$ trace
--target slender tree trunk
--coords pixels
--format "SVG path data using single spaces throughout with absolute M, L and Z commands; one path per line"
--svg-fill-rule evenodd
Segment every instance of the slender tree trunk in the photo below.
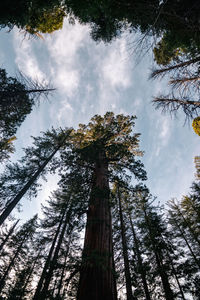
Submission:
M 182 218 L 184 223 L 185 223 L 189 230 L 189 231 L 193 237 L 194 239 L 198 244 L 200 247 L 200 242 L 198 238 L 198 236 L 191 226 L 191 225 L 185 217 L 181 210 L 177 205 L 176 207 L 179 213 Z
M 37 259 L 38 260 L 42 250 L 40 249 L 37 256 L 34 260 L 32 266 L 31 265 L 30 271 L 27 277 L 22 291 L 22 295 L 24 295 L 26 291 L 26 289 L 29 283 L 34 270 L 37 263 Z
M 112 238 L 112 230 L 110 209 L 109 200 L 108 164 L 104 153 L 99 153 L 95 166 L 93 182 L 89 203 L 89 207 L 88 211 L 83 254 L 80 275 L 80 279 L 78 289 L 77 300 L 116 300 L 115 283 L 113 272 L 114 266 L 113 267 Z
M 121 202 L 120 195 L 119 186 L 118 189 L 118 197 L 119 213 L 120 221 L 121 233 L 122 243 L 123 255 L 125 271 L 126 287 L 127 300 L 137 300 L 135 299 L 137 298 L 133 297 L 132 288 L 130 271 L 128 255 L 127 243 L 126 236 L 125 228 Z
M 143 287 L 145 294 L 146 300 L 151 300 L 150 294 L 148 286 L 146 279 L 146 273 L 143 266 L 142 257 L 139 248 L 138 241 L 134 227 L 130 214 L 129 215 L 129 219 L 132 231 L 134 242 L 136 253 L 137 258 L 139 267 L 139 270 L 141 275 Z
M 56 246 L 52 260 L 50 262 L 49 266 L 49 270 L 46 275 L 44 285 L 40 295 L 38 298 L 38 300 L 41 299 L 41 300 L 46 298 L 45 297 L 47 294 L 49 285 L 52 278 L 56 263 L 57 263 L 59 251 L 61 246 L 66 229 L 67 225 L 68 225 L 71 211 L 71 207 L 70 207 L 66 214 L 66 215 L 61 232 Z
M 50 249 L 49 252 L 48 256 L 45 262 L 45 264 L 43 268 L 42 274 L 41 274 L 39 282 L 38 282 L 36 290 L 34 295 L 33 300 L 37 300 L 40 298 L 38 298 L 40 294 L 42 287 L 50 262 L 55 246 L 60 230 L 63 220 L 65 212 L 64 212 L 61 217 L 57 230 L 55 235 Z
M 3 241 L 0 246 L 0 253 L 1 251 L 6 243 L 7 243 L 8 240 L 14 231 L 15 228 L 19 221 L 18 219 L 11 228 Z
M 43 89 L 35 89 L 23 90 L 7 91 L 0 91 L 0 97 L 5 97 L 5 96 L 9 97 L 10 95 L 10 97 L 18 95 L 31 94 L 37 93 L 41 94 L 44 93 L 48 93 L 52 91 L 56 91 L 55 90 L 54 88 L 45 88 Z
M 175 269 L 173 261 L 170 255 L 168 249 L 167 251 L 167 255 L 171 265 L 172 269 L 172 271 L 176 280 L 177 284 L 179 288 L 180 293 L 183 300 L 186 300 L 184 294 L 182 287 L 178 278 L 177 273 Z
M 153 251 L 155 256 L 159 274 L 162 282 L 164 292 L 166 300 L 172 300 L 174 299 L 174 295 L 172 291 L 169 283 L 168 276 L 163 266 L 163 263 L 162 254 L 158 252 L 158 251 L 156 248 L 156 242 L 154 238 L 154 235 L 152 234 L 151 225 L 149 221 L 148 215 L 147 215 L 145 210 L 144 209 L 145 219 L 148 226 L 149 233 L 152 245 Z
M 187 242 L 187 238 L 185 236 L 183 231 L 178 223 L 174 218 L 173 220 L 180 233 L 180 235 L 185 242 L 191 254 L 194 259 L 194 260 L 200 269 L 200 262 L 193 251 L 188 241 Z
M 168 276 L 165 271 L 162 264 L 162 260 L 157 252 L 155 248 L 154 249 L 154 253 L 156 258 L 156 262 L 158 267 L 158 269 L 161 279 L 165 295 L 166 300 L 173 300 L 174 298 L 174 296 L 169 283 Z
M 2 224 L 10 214 L 15 207 L 19 202 L 21 199 L 29 189 L 34 182 L 44 169 L 62 145 L 59 145 L 52 153 L 44 162 L 39 168 L 36 172 L 29 180 L 21 190 L 18 194 L 6 207 L 3 212 L 0 216 L 0 227 Z
M 153 71 L 151 75 L 152 78 L 159 76 L 157 75 L 162 75 L 162 73 L 168 72 L 176 69 L 183 68 L 187 66 L 195 63 L 200 61 L 200 56 L 197 57 L 193 59 L 182 62 L 178 64 L 174 65 L 164 68 Z
M 56 297 L 59 299 L 60 296 L 61 298 L 61 291 L 63 283 L 64 275 L 65 273 L 66 263 L 69 252 L 69 247 L 70 241 L 66 250 L 65 255 L 64 263 L 63 265 L 61 274 L 58 286 L 58 289 Z
M 26 238 L 26 235 L 23 240 L 18 247 L 17 250 L 14 255 L 9 264 L 3 275 L 3 276 L 0 281 L 0 293 L 3 290 L 5 283 L 7 277 L 11 269 L 14 265 L 16 259 L 19 253 L 22 248 L 24 242 Z

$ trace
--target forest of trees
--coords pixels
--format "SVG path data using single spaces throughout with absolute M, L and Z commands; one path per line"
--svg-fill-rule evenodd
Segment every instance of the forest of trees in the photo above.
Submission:
M 199 299 L 200 295 L 199 281 L 200 255 L 200 186 L 198 181 L 192 184 L 191 193 L 180 200 L 173 199 L 168 202 L 167 209 L 160 207 L 143 182 L 147 178 L 143 165 L 137 157 L 143 154 L 139 149 L 139 134 L 134 132 L 135 117 L 107 113 L 102 117 L 96 114 L 87 125 L 81 124 L 77 130 L 70 128 L 57 131 L 53 129 L 34 139 L 34 146 L 26 148 L 24 157 L 17 163 L 7 165 L 5 171 L 1 176 L 1 228 L 0 248 L 1 254 L 0 291 L 1 299 L 107 299 L 124 299 L 125 295 L 127 300 L 182 299 Z M 57 172 L 60 178 L 57 189 L 42 208 L 43 217 L 38 219 L 37 215 L 23 224 L 13 218 L 11 212 L 23 196 L 36 196 L 39 176 L 44 177 L 47 172 Z
M 88 124 L 79 124 L 78 129 L 70 128 L 52 128 L 37 137 L 32 137 L 33 144 L 23 149 L 24 155 L 16 162 L 8 160 L 14 151 L 14 143 L 18 129 L 41 97 L 53 92 L 54 88 L 33 81 L 21 73 L 11 78 L 4 69 L 0 69 L 0 162 L 3 166 L 0 178 L 0 300 L 65 300 L 161 300 L 200 300 L 200 156 L 195 157 L 196 172 L 196 181 L 191 184 L 190 194 L 183 195 L 181 199 L 166 199 L 166 205 L 162 207 L 144 183 L 147 178 L 145 167 L 140 159 L 144 152 L 139 149 L 140 134 L 134 131 L 136 116 L 132 116 L 108 112 L 103 116 L 95 115 Z M 92 38 L 96 41 L 112 42 L 114 38 L 120 38 L 124 31 L 140 33 L 141 39 L 137 46 L 143 47 L 142 40 L 155 38 L 151 47 L 156 65 L 150 76 L 153 79 L 168 77 L 170 89 L 169 94 L 155 96 L 153 102 L 155 107 L 175 115 L 181 107 L 187 120 L 194 119 L 193 126 L 196 133 L 200 136 L 200 92 L 200 4 L 199 0 L 137 1 L 110 0 L 106 1 L 59 0 L 15 1 L 7 0 L 0 3 L 0 28 L 8 27 L 10 31 L 15 26 L 29 34 L 51 33 L 62 28 L 65 16 L 72 25 L 77 21 L 90 26 Z M 13 211 L 17 210 L 23 200 L 36 197 L 42 184 L 49 174 L 55 174 L 58 178 L 58 187 L 44 203 L 42 207 L 42 216 L 35 215 L 25 222 L 14 217 Z

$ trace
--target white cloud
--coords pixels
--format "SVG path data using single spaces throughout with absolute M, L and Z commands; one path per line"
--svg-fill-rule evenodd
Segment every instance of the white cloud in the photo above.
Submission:
M 126 88 L 130 86 L 131 82 L 131 72 L 130 65 L 127 58 L 126 46 L 126 42 L 125 39 L 121 39 L 116 41 L 113 45 L 112 49 L 109 49 L 112 51 L 109 51 L 108 55 L 104 60 L 102 66 L 102 70 L 103 80 L 107 82 L 112 86 L 115 87 L 119 86 L 120 87 Z
M 51 75 L 55 84 L 63 93 L 67 94 L 67 96 L 72 97 L 77 89 L 79 85 L 80 77 L 80 55 L 79 50 L 84 47 L 84 43 L 87 38 L 88 34 L 88 28 L 79 24 L 75 26 L 68 24 L 66 19 L 62 30 L 54 33 L 52 36 L 48 36 L 46 40 L 47 49 L 49 53 L 50 59 L 49 64 L 54 67 L 51 70 Z
M 159 136 L 162 142 L 163 147 L 164 146 L 168 143 L 170 136 L 170 122 L 169 117 L 165 117 L 160 120 L 161 124 L 160 129 L 160 134 Z
M 61 68 L 60 68 L 56 75 L 55 80 L 54 78 L 54 83 L 57 89 L 58 88 L 62 94 L 67 94 L 71 98 L 78 87 L 79 83 L 79 75 L 77 70 L 65 70 Z
M 17 29 L 14 32 L 14 47 L 16 55 L 16 57 L 15 61 L 21 71 L 33 79 L 36 79 L 41 82 L 45 80 L 46 76 L 44 74 L 41 70 L 37 59 L 35 55 L 34 54 L 32 47 L 32 41 L 28 39 L 24 38 L 22 41 L 20 33 Z

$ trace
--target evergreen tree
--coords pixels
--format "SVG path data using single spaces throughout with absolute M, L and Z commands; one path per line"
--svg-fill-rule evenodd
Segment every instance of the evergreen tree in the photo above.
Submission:
M 159 276 L 161 280 L 164 294 L 165 300 L 175 299 L 175 295 L 172 288 L 171 281 L 171 271 L 169 259 L 167 253 L 171 253 L 172 249 L 168 242 L 168 233 L 165 225 L 161 217 L 150 203 L 152 197 L 145 192 L 138 192 L 137 194 L 135 203 L 137 208 L 136 214 L 140 217 L 139 225 L 142 231 L 143 237 L 143 242 L 146 248 L 152 256 L 152 262 L 154 262 L 154 270 Z
M 33 239 L 37 226 L 37 215 L 31 219 L 29 220 L 23 225 L 21 227 L 17 232 L 16 234 L 13 234 L 11 239 L 8 244 L 8 249 L 9 253 L 8 254 L 9 260 L 6 260 L 4 267 L 3 267 L 0 279 L 0 291 L 1 295 L 7 291 L 3 291 L 6 284 L 9 286 L 7 282 L 9 278 L 8 278 L 10 273 L 13 268 L 19 267 L 20 263 L 23 263 L 23 261 L 26 257 L 28 252 L 29 246 L 29 241 L 30 243 Z
M 28 192 L 33 195 L 36 195 L 38 183 L 37 182 L 38 177 L 45 174 L 47 171 L 45 168 L 47 164 L 51 161 L 54 156 L 61 148 L 66 146 L 68 137 L 71 131 L 70 129 L 62 130 L 57 130 L 52 129 L 52 131 L 48 131 L 41 137 L 34 138 L 34 146 L 24 149 L 25 155 L 18 163 L 11 164 L 7 165 L 5 171 L 1 177 L 1 181 L 0 192 L 2 196 L 6 202 L 2 211 L 0 218 L 0 225 L 2 224 L 12 211 L 19 202 L 26 192 Z M 55 171 L 55 163 L 50 169 Z
M 17 78 L 9 77 L 4 69 L 0 69 L 0 140 L 8 139 L 15 135 L 18 127 L 22 124 L 27 115 L 31 113 L 33 105 L 34 105 L 41 95 L 47 96 L 50 92 L 55 90 L 43 85 L 38 82 L 34 81 L 20 73 Z
M 45 1 L 35 1 L 37 0 L 32 1 L 28 0 L 28 1 L 21 0 L 16 3 L 9 1 L 0 4 L 0 20 L 1 28 L 7 26 L 11 29 L 15 26 L 21 29 L 23 29 L 32 34 L 40 32 L 45 33 L 50 33 L 61 28 L 62 28 L 64 16 L 65 16 L 65 12 L 63 4 L 60 0 L 52 0 L 47 2 Z
M 59 184 L 60 188 L 52 196 L 48 202 L 48 206 L 43 207 L 44 217 L 41 224 L 41 228 L 45 231 L 46 236 L 48 231 L 48 238 L 46 239 L 48 252 L 46 256 L 42 272 L 35 291 L 34 298 L 32 299 L 49 299 L 55 294 L 57 298 L 61 297 L 61 293 L 64 289 L 64 281 L 67 271 L 70 273 L 74 273 L 77 262 L 75 264 L 77 253 L 76 255 L 77 247 L 80 254 L 80 246 L 76 245 L 75 239 L 80 238 L 78 233 L 82 228 L 82 219 L 85 212 L 85 205 L 82 199 L 82 194 L 79 193 L 80 187 L 76 189 L 76 181 L 73 186 L 67 186 L 60 182 Z M 71 253 L 73 256 L 73 262 L 70 261 Z M 67 280 L 69 285 L 69 280 Z
M 111 216 L 109 198 L 109 179 L 112 179 L 112 175 L 109 176 L 109 172 L 113 170 L 113 177 L 115 172 L 121 173 L 127 168 L 138 178 L 145 179 L 145 173 L 140 162 L 135 160 L 135 155 L 142 155 L 138 148 L 138 134 L 132 134 L 132 129 L 135 117 L 119 115 L 115 117 L 113 113 L 108 113 L 103 117 L 97 115 L 93 117 L 88 125 L 79 125 L 79 129 L 75 131 L 72 140 L 74 147 L 74 151 L 79 153 L 83 162 L 93 169 L 92 183 L 90 195 L 86 229 L 84 244 L 83 257 L 80 275 L 80 279 L 77 299 L 88 299 L 88 297 L 95 299 L 116 299 L 116 292 L 115 281 L 113 277 L 113 270 L 114 270 L 112 254 L 112 231 Z
M 200 59 L 199 55 L 192 57 L 183 57 L 174 61 L 171 63 L 167 64 L 163 67 L 154 70 L 151 74 L 151 78 L 161 78 L 165 76 L 167 77 L 170 76 L 169 85 L 172 89 L 168 95 L 161 95 L 154 97 L 153 103 L 157 109 L 162 109 L 163 112 L 168 112 L 172 114 L 176 115 L 178 110 L 182 109 L 186 117 L 190 119 L 198 116 L 200 106 L 199 97 L 200 93 L 199 86 L 199 67 Z
M 1 252 L 8 241 L 13 233 L 15 229 L 15 228 L 17 225 L 19 221 L 18 219 L 13 225 L 13 227 L 12 225 L 7 233 L 2 233 L 1 231 L 1 239 L 0 250 L 0 254 Z

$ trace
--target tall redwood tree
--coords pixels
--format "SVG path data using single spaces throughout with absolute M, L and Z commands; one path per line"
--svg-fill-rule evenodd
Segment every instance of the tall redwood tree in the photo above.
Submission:
M 72 141 L 76 151 L 79 153 L 86 165 L 93 169 L 93 173 L 89 203 L 83 253 L 78 291 L 77 300 L 117 300 L 117 295 L 114 274 L 112 243 L 112 227 L 109 194 L 109 181 L 115 175 L 125 171 L 126 168 L 133 172 L 137 178 L 145 179 L 145 173 L 142 165 L 139 161 L 135 161 L 134 156 L 143 154 L 138 150 L 139 134 L 132 134 L 132 129 L 135 117 L 119 115 L 115 117 L 113 113 L 108 113 L 103 117 L 97 115 L 93 117 L 88 125 L 79 125 L 79 129 L 73 133 Z

